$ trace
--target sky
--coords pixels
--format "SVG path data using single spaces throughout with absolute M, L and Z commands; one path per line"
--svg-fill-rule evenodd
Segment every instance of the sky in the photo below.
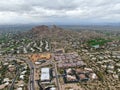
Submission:
M 0 0 L 0 24 L 23 24 L 36 23 L 40 23 L 65 24 L 75 24 L 94 23 L 119 23 L 120 21 L 120 0 Z

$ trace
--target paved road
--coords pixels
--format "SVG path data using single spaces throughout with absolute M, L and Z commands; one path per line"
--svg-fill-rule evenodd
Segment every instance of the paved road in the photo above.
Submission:
M 34 81 L 34 66 L 32 62 L 28 60 L 25 62 L 27 62 L 30 68 L 30 90 L 35 90 Z
M 58 90 L 60 90 L 60 86 L 59 83 L 60 85 L 59 81 L 58 77 L 59 79 L 57 71 L 57 66 L 55 62 L 54 66 L 55 64 L 55 73 L 57 84 Z
M 25 60 L 21 59 L 24 61 L 29 65 L 30 71 L 30 79 L 29 86 L 29 90 L 35 90 L 35 89 L 34 82 L 35 84 L 34 79 L 34 67 L 33 63 L 29 60 Z

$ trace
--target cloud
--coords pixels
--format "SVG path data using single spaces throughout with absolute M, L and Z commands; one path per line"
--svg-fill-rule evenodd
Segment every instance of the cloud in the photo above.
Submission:
M 68 20 L 68 23 L 73 21 L 79 22 L 77 23 L 84 21 L 93 22 L 91 21 L 100 22 L 115 22 L 116 19 L 119 23 L 120 21 L 120 0 L 0 0 L 0 20 L 5 21 L 0 23 L 22 23 L 27 22 L 25 23 L 40 22 L 55 22 L 59 21 L 66 22 L 66 24 Z

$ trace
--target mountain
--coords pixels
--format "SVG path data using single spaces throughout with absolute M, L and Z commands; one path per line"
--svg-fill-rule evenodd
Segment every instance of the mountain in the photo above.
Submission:
M 44 33 L 49 31 L 49 27 L 45 25 L 40 25 L 42 26 L 37 26 L 32 28 L 31 32 L 37 34 L 35 33 L 43 32 Z
M 104 35 L 100 33 L 97 33 L 97 32 L 93 30 L 92 32 L 90 29 L 90 31 L 86 29 L 86 30 L 84 29 L 79 31 L 66 29 L 64 27 L 64 29 L 59 27 L 55 25 L 50 26 L 42 25 L 38 25 L 40 26 L 36 26 L 34 27 L 30 30 L 23 32 L 21 32 L 15 35 L 14 38 L 18 39 L 18 38 L 20 39 L 24 37 L 34 40 L 42 39 L 43 38 L 50 39 L 54 41 L 55 40 L 59 41 L 62 40 L 67 40 L 69 41 L 78 39 L 79 40 L 83 39 L 87 40 L 93 38 L 105 37 L 104 36 Z
M 41 25 L 42 26 L 37 26 L 33 28 L 29 31 L 27 33 L 34 38 L 57 38 L 55 39 L 59 38 L 59 39 L 63 38 L 67 37 L 65 38 L 70 37 L 74 35 L 79 36 L 79 33 L 75 32 L 76 31 L 65 30 L 61 28 L 56 26 L 56 25 L 51 26 Z

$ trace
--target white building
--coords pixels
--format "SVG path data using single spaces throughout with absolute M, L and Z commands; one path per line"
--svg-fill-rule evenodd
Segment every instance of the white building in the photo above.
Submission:
M 20 87 L 18 88 L 16 89 L 18 90 L 24 90 Z
M 57 88 L 54 87 L 50 88 L 50 90 L 57 90 L 55 89 Z
M 42 63 L 40 62 L 35 62 L 36 65 L 40 65 Z
M 20 75 L 20 77 L 19 78 L 23 80 L 24 80 L 24 76 L 26 75 Z
M 50 81 L 50 68 L 41 68 L 41 82 L 45 83 L 49 83 Z

